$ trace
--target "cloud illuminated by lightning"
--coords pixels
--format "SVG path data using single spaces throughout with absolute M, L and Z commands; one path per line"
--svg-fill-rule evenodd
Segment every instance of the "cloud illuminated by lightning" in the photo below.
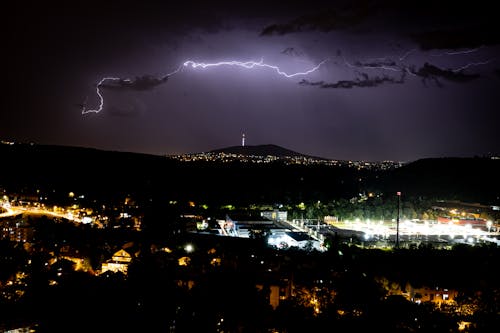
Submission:
M 190 68 L 194 69 L 198 68 L 205 69 L 210 67 L 229 66 L 234 66 L 248 69 L 261 68 L 266 68 L 274 70 L 279 75 L 289 78 L 300 76 L 304 76 L 314 72 L 320 68 L 328 59 L 323 60 L 315 66 L 307 70 L 298 72 L 290 73 L 285 72 L 279 68 L 279 66 L 264 63 L 263 58 L 259 61 L 224 61 L 213 63 L 209 63 L 197 62 L 190 60 L 185 61 L 182 65 L 172 72 L 163 76 L 158 82 L 164 82 L 171 76 L 181 71 L 185 68 Z M 125 84 L 132 85 L 134 81 L 130 79 L 123 79 L 116 77 L 104 77 L 96 84 L 96 93 L 99 99 L 98 107 L 94 109 L 87 109 L 84 104 L 82 108 L 82 114 L 93 113 L 98 113 L 102 111 L 104 107 L 104 98 L 100 89 L 105 82 L 127 83 Z
M 172 76 L 186 69 L 190 69 L 194 70 L 225 66 L 240 67 L 246 69 L 256 69 L 261 68 L 273 70 L 277 74 L 286 78 L 292 78 L 300 76 L 306 76 L 318 70 L 328 59 L 323 60 L 313 67 L 309 69 L 297 72 L 288 73 L 284 71 L 278 66 L 265 63 L 262 58 L 260 61 L 239 61 L 235 60 L 210 63 L 198 62 L 191 60 L 184 61 L 180 66 L 170 73 L 166 74 L 161 77 L 155 77 L 145 76 L 134 79 L 124 79 L 117 77 L 103 77 L 96 85 L 96 92 L 99 102 L 96 108 L 92 109 L 86 107 L 86 101 L 82 106 L 82 114 L 93 113 L 98 113 L 102 111 L 104 107 L 104 97 L 101 88 L 105 87 L 112 88 L 140 90 L 147 90 L 164 83 Z M 388 56 L 377 58 L 369 62 L 357 61 L 353 63 L 348 62 L 346 58 L 342 56 L 343 62 L 347 67 L 356 70 L 375 70 L 397 72 L 401 72 L 403 75 L 402 79 L 392 78 L 393 81 L 399 83 L 405 80 L 404 75 L 409 74 L 414 77 L 421 77 L 425 80 L 432 78 L 437 82 L 436 76 L 443 77 L 456 82 L 464 82 L 468 79 L 478 78 L 478 75 L 471 74 L 467 75 L 462 72 L 470 67 L 474 67 L 488 64 L 495 59 L 490 59 L 485 61 L 469 62 L 457 68 L 444 70 L 428 63 L 418 70 L 403 61 L 418 49 L 414 48 L 407 51 L 403 54 L 397 57 L 399 61 L 394 61 Z M 481 47 L 478 48 L 444 53 L 439 56 L 449 56 L 468 55 L 477 52 Z M 361 86 L 357 80 L 354 86 Z M 365 84 L 366 78 L 362 86 L 374 86 Z M 306 85 L 315 85 L 307 81 L 302 81 L 309 83 Z M 456 74 L 461 73 L 461 76 Z

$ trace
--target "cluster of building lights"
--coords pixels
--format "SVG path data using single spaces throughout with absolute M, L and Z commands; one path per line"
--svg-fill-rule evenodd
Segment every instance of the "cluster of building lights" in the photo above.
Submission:
M 376 162 L 358 161 L 340 160 L 320 159 L 302 156 L 279 156 L 269 155 L 265 156 L 257 155 L 252 155 L 236 154 L 219 152 L 219 153 L 208 152 L 206 153 L 188 154 L 167 156 L 170 158 L 184 162 L 194 162 L 198 161 L 232 163 L 230 162 L 242 162 L 262 164 L 277 162 L 277 161 L 282 162 L 288 165 L 317 165 L 340 166 L 345 166 L 359 169 L 381 169 L 383 170 L 396 168 L 402 166 L 401 162 L 388 161 Z
M 439 223 L 426 221 L 404 220 L 399 224 L 399 235 L 412 237 L 419 236 L 446 236 L 452 239 L 462 238 L 469 243 L 473 243 L 480 239 L 499 243 L 498 239 L 491 237 L 498 234 L 491 221 L 486 222 L 486 229 L 478 228 L 474 227 L 470 224 L 460 225 L 452 222 L 446 223 Z M 362 232 L 365 236 L 367 241 L 376 236 L 385 238 L 396 235 L 396 221 L 372 221 L 368 219 L 364 221 L 357 219 L 353 221 L 348 220 L 341 222 L 334 223 L 336 227 Z

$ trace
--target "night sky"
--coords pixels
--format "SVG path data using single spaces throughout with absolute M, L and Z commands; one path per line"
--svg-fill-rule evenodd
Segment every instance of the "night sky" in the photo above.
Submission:
M 101 149 L 158 154 L 196 153 L 240 144 L 244 132 L 247 145 L 275 144 L 301 153 L 335 159 L 410 161 L 425 157 L 498 155 L 500 151 L 500 24 L 492 1 L 461 2 L 457 1 L 221 1 L 202 4 L 194 1 L 123 1 L 19 2 L 3 9 L 3 41 L 5 98 L 0 115 L 0 140 L 89 147 Z M 306 71 L 325 61 L 314 73 L 287 78 L 269 67 L 245 68 L 227 65 L 202 69 L 182 67 L 183 62 L 261 61 L 289 74 Z M 82 114 L 82 110 L 96 109 L 100 103 L 95 87 L 104 76 L 123 79 L 104 82 L 99 88 L 105 101 L 102 111 Z

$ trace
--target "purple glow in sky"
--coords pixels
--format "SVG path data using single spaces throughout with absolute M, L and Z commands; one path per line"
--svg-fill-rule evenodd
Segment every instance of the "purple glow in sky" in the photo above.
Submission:
M 395 1 L 298 1 L 284 2 L 256 1 L 251 4 L 223 1 L 201 4 L 185 1 L 181 3 L 124 0 L 99 3 L 84 1 L 65 4 L 47 2 L 12 6 L 3 25 L 7 76 L 6 101 L 0 115 L 0 140 L 81 146 L 164 155 L 207 151 L 239 144 L 242 132 L 246 134 L 246 145 L 275 144 L 306 154 L 336 159 L 408 161 L 426 157 L 499 154 L 500 52 L 499 27 L 491 3 L 480 1 L 472 5 L 446 1 L 442 2 L 420 1 L 407 8 Z
M 222 61 L 211 63 L 197 62 L 189 60 L 185 61 L 178 69 L 168 74 L 162 76 L 162 78 L 158 79 L 147 77 L 139 78 L 135 80 L 112 77 L 104 77 L 96 84 L 96 95 L 98 96 L 99 102 L 98 107 L 94 109 L 88 109 L 86 105 L 82 103 L 82 114 L 93 113 L 100 113 L 104 108 L 104 97 L 101 91 L 101 87 L 108 82 L 116 83 L 120 86 L 125 86 L 133 87 L 139 84 L 148 84 L 152 86 L 158 85 L 164 82 L 173 75 L 178 73 L 186 67 L 195 69 L 198 68 L 204 69 L 214 67 L 234 66 L 249 69 L 267 68 L 273 70 L 279 75 L 289 78 L 308 75 L 319 69 L 327 60 L 325 59 L 315 66 L 309 69 L 297 72 L 289 73 L 282 71 L 278 66 L 265 63 L 263 59 L 259 61 L 238 61 L 234 60 L 230 61 Z

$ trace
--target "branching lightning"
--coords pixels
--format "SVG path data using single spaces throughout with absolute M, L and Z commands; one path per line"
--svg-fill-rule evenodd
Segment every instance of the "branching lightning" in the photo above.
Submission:
M 99 99 L 99 104 L 97 108 L 95 109 L 86 109 L 85 103 L 82 107 L 82 114 L 91 113 L 98 113 L 103 110 L 104 104 L 104 99 L 102 95 L 100 90 L 100 86 L 107 81 L 118 81 L 122 79 L 115 77 L 105 77 L 100 80 L 96 86 L 96 94 L 98 95 Z
M 410 55 L 412 53 L 418 49 L 414 48 L 406 52 L 402 55 L 399 57 L 399 61 L 404 61 L 404 59 Z
M 455 69 L 452 69 L 453 72 L 459 72 L 466 69 L 470 67 L 484 65 L 488 64 L 493 60 L 488 60 L 486 61 L 477 62 L 467 63 L 467 64 Z
M 279 66 L 268 64 L 261 59 L 260 61 L 226 61 L 211 63 L 196 62 L 191 60 L 186 61 L 174 71 L 163 76 L 157 82 L 164 82 L 171 76 L 182 71 L 185 68 L 194 68 L 192 69 L 200 68 L 205 69 L 210 67 L 229 66 L 234 66 L 248 69 L 261 68 L 266 68 L 274 70 L 278 74 L 287 78 L 290 78 L 298 76 L 305 76 L 318 70 L 328 59 L 322 61 L 312 68 L 305 71 L 290 73 L 288 73 L 280 69 Z M 98 107 L 94 109 L 87 109 L 84 104 L 82 108 L 82 114 L 93 113 L 98 113 L 102 111 L 104 107 L 104 98 L 100 89 L 102 85 L 108 82 L 122 82 L 128 84 L 132 84 L 134 80 L 128 79 L 124 79 L 116 77 L 104 77 L 96 84 L 96 93 L 99 99 Z
M 363 86 L 374 86 L 387 81 L 398 83 L 404 82 L 406 74 L 426 80 L 432 79 L 437 82 L 441 78 L 457 82 L 464 82 L 479 77 L 479 75 L 463 73 L 467 68 L 485 65 L 496 59 L 482 61 L 470 62 L 456 68 L 444 69 L 428 63 L 419 68 L 409 65 L 404 61 L 418 49 L 413 48 L 396 57 L 396 62 L 388 56 L 373 58 L 369 61 L 361 61 L 349 62 L 345 57 L 341 56 L 345 66 L 354 70 L 364 77 Z M 107 84 L 112 88 L 121 88 L 139 90 L 147 90 L 164 83 L 172 76 L 185 70 L 190 69 L 194 70 L 225 66 L 238 67 L 251 70 L 260 68 L 272 70 L 277 74 L 286 78 L 292 78 L 300 76 L 306 76 L 316 71 L 326 62 L 331 59 L 327 58 L 310 69 L 296 72 L 286 72 L 278 66 L 266 63 L 262 59 L 258 61 L 240 61 L 234 60 L 209 63 L 186 60 L 177 68 L 173 71 L 160 77 L 145 76 L 134 79 L 114 77 L 103 77 L 97 84 L 95 88 L 98 99 L 98 104 L 96 108 L 92 109 L 86 107 L 86 101 L 81 105 L 82 114 L 102 112 L 104 105 L 104 98 L 102 88 Z M 403 76 L 399 79 L 384 77 L 370 77 L 365 73 L 359 73 L 360 70 L 374 70 L 396 72 L 400 72 Z M 447 52 L 439 54 L 431 54 L 431 56 L 468 56 L 480 50 L 483 46 L 477 48 Z M 331 87 L 344 86 L 351 81 L 339 81 L 333 84 L 322 84 L 322 87 Z M 352 81 L 350 86 L 360 86 L 359 81 Z M 300 84 L 315 85 L 306 80 Z
M 483 48 L 483 45 L 480 46 L 476 48 L 463 50 L 457 51 L 446 52 L 438 54 L 431 54 L 431 56 L 442 57 L 440 56 L 456 55 L 460 55 L 473 53 Z
M 312 68 L 306 71 L 289 74 L 283 71 L 277 66 L 264 63 L 262 58 L 259 62 L 251 61 L 244 62 L 238 61 L 227 61 L 215 63 L 197 63 L 193 61 L 187 61 L 182 64 L 186 67 L 196 68 L 200 67 L 204 69 L 210 67 L 225 66 L 235 66 L 242 67 L 248 69 L 252 69 L 257 67 L 261 67 L 268 68 L 275 70 L 278 74 L 283 76 L 289 78 L 302 75 L 307 75 L 319 69 L 320 66 L 325 63 L 328 59 L 323 60 L 319 64 Z

